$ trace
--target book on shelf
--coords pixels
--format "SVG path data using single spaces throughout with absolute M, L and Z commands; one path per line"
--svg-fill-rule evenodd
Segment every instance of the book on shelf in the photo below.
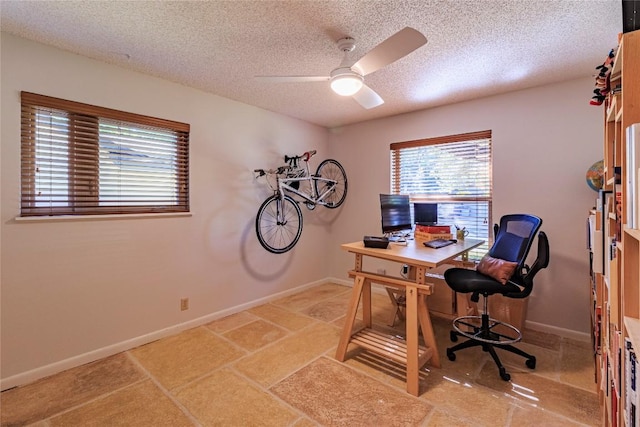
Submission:
M 596 319 L 594 327 L 595 350 L 598 354 L 601 350 L 601 331 L 602 313 L 601 306 L 595 306 L 596 313 L 595 314 Z
M 630 228 L 640 228 L 640 186 L 639 182 L 640 178 L 640 173 L 638 169 L 640 168 L 640 122 L 629 126 L 626 130 L 626 199 L 627 217 L 626 225 Z
M 615 224 L 615 228 L 616 240 L 619 241 L 621 240 L 622 226 L 622 195 L 621 172 L 621 167 L 615 167 L 615 185 L 614 183 L 615 192 L 614 213 L 616 221 Z
M 611 427 L 618 427 L 618 412 L 619 408 L 618 407 L 619 396 L 617 392 L 615 390 L 615 386 L 616 385 L 612 384 L 612 390 L 613 388 L 611 395 Z
M 640 394 L 637 389 L 638 384 L 637 377 L 640 372 L 638 369 L 638 360 L 631 342 L 628 338 L 625 338 L 624 348 L 625 382 L 625 403 L 623 416 L 625 421 L 625 426 L 630 427 L 640 427 L 640 421 L 638 418 L 638 410 Z

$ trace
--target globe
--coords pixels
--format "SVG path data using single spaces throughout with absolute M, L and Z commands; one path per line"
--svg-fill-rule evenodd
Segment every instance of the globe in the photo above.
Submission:
M 603 187 L 604 173 L 604 160 L 599 160 L 601 161 L 596 162 L 587 170 L 586 175 L 586 181 L 588 185 L 591 189 L 595 191 L 599 191 Z

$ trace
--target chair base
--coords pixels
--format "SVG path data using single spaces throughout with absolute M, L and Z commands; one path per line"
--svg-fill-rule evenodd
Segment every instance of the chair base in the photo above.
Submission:
M 488 317 L 488 315 L 480 316 L 464 316 L 456 318 L 453 322 L 453 328 L 457 331 L 459 335 L 475 340 L 491 344 L 513 344 L 522 340 L 522 334 L 518 329 L 507 323 Z M 512 332 L 514 336 L 505 335 L 492 331 L 495 327 L 500 325 Z M 473 332 L 464 331 L 462 327 L 471 328 Z
M 459 337 L 466 337 L 468 340 L 447 349 L 446 352 L 448 359 L 455 362 L 456 357 L 455 352 L 463 349 L 477 346 L 481 346 L 483 351 L 488 352 L 498 367 L 500 376 L 505 381 L 509 381 L 511 377 L 502 364 L 495 350 L 496 348 L 508 351 L 526 358 L 526 366 L 531 369 L 535 369 L 536 364 L 536 360 L 535 356 L 529 354 L 511 345 L 521 340 L 522 336 L 521 332 L 512 325 L 490 318 L 486 313 L 481 316 L 464 316 L 455 319 L 453 323 L 454 330 L 450 331 L 450 338 L 452 342 L 457 342 Z M 515 333 L 515 337 L 511 337 L 491 330 L 499 324 Z M 468 331 L 462 330 L 463 327 L 470 328 Z M 478 327 L 478 319 L 481 323 Z

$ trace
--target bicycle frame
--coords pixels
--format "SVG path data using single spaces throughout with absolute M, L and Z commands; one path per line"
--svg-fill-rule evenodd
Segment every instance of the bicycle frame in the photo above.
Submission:
M 279 191 L 281 200 L 286 191 L 297 195 L 309 203 L 324 205 L 327 203 L 324 200 L 328 195 L 334 191 L 334 187 L 337 181 L 308 174 L 308 168 L 307 166 L 306 176 L 293 178 L 281 178 L 277 177 L 278 193 Z M 321 194 L 317 194 L 316 185 L 310 185 L 312 193 L 308 194 L 297 189 L 288 184 L 296 182 L 304 182 L 302 181 L 315 182 L 324 182 L 328 184 L 328 188 Z

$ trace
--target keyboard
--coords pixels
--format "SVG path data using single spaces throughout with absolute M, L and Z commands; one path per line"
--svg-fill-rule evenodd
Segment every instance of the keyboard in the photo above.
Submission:
M 455 243 L 454 241 L 442 239 L 435 239 L 437 240 L 432 240 L 424 243 L 425 246 L 437 249 L 438 248 L 444 247 Z

